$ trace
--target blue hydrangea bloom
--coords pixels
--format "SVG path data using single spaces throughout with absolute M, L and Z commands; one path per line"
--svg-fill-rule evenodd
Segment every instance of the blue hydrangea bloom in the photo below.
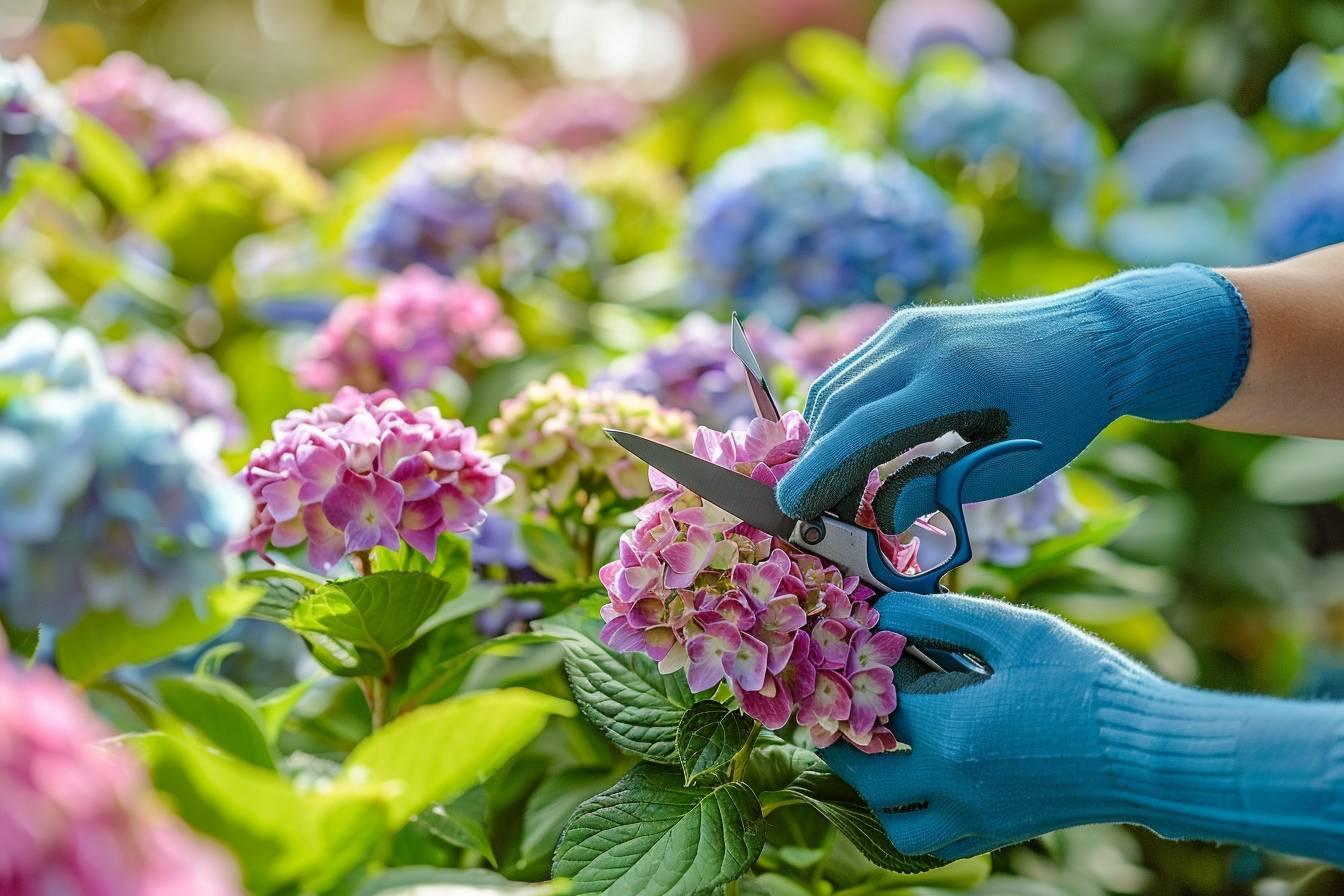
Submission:
M 594 235 L 602 222 L 600 206 L 580 188 L 562 158 L 502 139 L 479 138 L 427 140 L 404 162 L 385 189 L 354 222 L 347 239 L 351 260 L 357 267 L 374 272 L 398 272 L 420 262 L 449 276 L 467 268 L 497 270 L 506 283 L 559 269 L 577 268 L 589 260 Z
M 1029 206 L 1052 211 L 1078 201 L 1095 178 L 1101 158 L 1096 134 L 1061 87 L 1050 79 L 1030 74 L 1009 60 L 999 59 L 969 68 L 934 67 L 917 80 L 901 101 L 898 112 L 902 137 L 913 156 L 925 158 L 951 158 L 965 166 L 982 167 L 1016 186 L 1016 194 Z
M 47 159 L 56 157 L 65 151 L 67 138 L 73 123 L 71 112 L 61 94 L 48 83 L 37 65 L 27 57 L 12 63 L 0 57 L 0 188 L 7 188 L 9 181 L 9 168 L 14 159 L 22 155 Z
M 1028 561 L 1033 545 L 1050 538 L 1079 531 L 1083 513 L 1074 500 L 1063 473 L 1056 473 L 1022 493 L 986 502 L 967 505 L 965 511 L 969 539 L 978 558 L 1002 566 L 1020 566 Z
M 931 47 L 953 45 L 964 47 L 983 58 L 995 58 L 1010 55 L 1014 41 L 1014 30 L 1011 22 L 992 0 L 887 0 L 872 19 L 868 34 L 868 47 L 873 56 L 898 71 L 906 69 L 920 52 Z
M 1250 126 L 1225 103 L 1214 99 L 1194 105 L 1170 110 L 1152 117 L 1137 128 L 1121 148 L 1119 156 L 1137 198 L 1143 202 L 1179 202 L 1203 196 L 1234 200 L 1254 195 L 1261 186 L 1269 166 L 1268 152 Z
M 1344 241 L 1344 142 L 1337 142 L 1330 147 L 1290 168 L 1266 191 L 1256 212 L 1255 231 L 1263 253 L 1269 260 L 1278 260 Z
M 936 184 L 899 156 L 873 157 L 837 147 L 823 130 L 811 127 L 765 136 L 723 156 L 691 193 L 688 204 L 687 251 L 691 267 L 690 295 L 698 303 L 729 301 L 742 313 L 760 309 L 777 324 L 786 325 L 802 312 L 877 300 L 892 304 L 910 300 L 925 289 L 949 284 L 964 274 L 972 260 L 972 247 L 955 219 L 949 201 Z
M 478 528 L 466 536 L 471 543 L 472 561 L 473 566 L 501 566 L 510 570 L 520 570 L 528 568 L 530 564 L 522 544 L 518 522 L 510 518 L 496 513 L 490 513 Z
M 1268 106 L 1275 115 L 1286 123 L 1300 127 L 1318 129 L 1332 129 L 1344 124 L 1344 101 L 1341 97 L 1339 79 L 1330 74 L 1331 55 L 1317 45 L 1305 45 L 1295 51 L 1287 67 L 1271 81 L 1268 91 Z
M 1183 261 L 1216 267 L 1254 264 L 1263 259 L 1248 224 L 1231 215 L 1225 205 L 1213 199 L 1206 197 L 1185 202 L 1134 206 L 1118 212 L 1107 221 L 1101 236 L 1102 246 L 1109 255 L 1126 264 L 1137 266 L 1159 266 Z
M 179 411 L 167 405 L 135 397 L 105 374 L 88 334 L 76 330 L 62 336 L 46 321 L 28 320 L 0 340 L 0 384 L 6 397 L 0 410 L 0 612 L 16 626 L 68 625 L 90 608 L 123 610 L 131 619 L 147 624 L 159 620 L 181 597 L 197 598 L 226 575 L 225 552 L 230 541 L 245 530 L 252 509 L 246 493 L 223 473 L 215 457 L 219 427 L 187 428 Z

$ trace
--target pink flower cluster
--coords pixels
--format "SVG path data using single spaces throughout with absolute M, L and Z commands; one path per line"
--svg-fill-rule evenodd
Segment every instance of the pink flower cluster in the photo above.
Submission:
M 236 868 L 226 852 L 197 836 L 158 804 L 140 768 L 124 748 L 97 743 L 113 735 L 55 674 L 42 667 L 24 671 L 6 660 L 0 635 L 0 892 L 12 896 L 41 896 L 58 893 L 88 896 L 234 896 L 243 893 Z
M 443 419 L 435 407 L 413 411 L 387 390 L 368 395 L 348 386 L 339 391 L 332 402 L 308 411 L 293 411 L 273 424 L 273 437 L 256 449 L 237 478 L 250 490 L 257 507 L 251 531 L 240 547 L 254 549 L 265 558 L 268 546 L 288 549 L 307 540 L 309 564 L 324 573 L 347 555 L 380 546 L 398 550 L 401 539 L 432 560 L 440 533 L 471 531 L 485 519 L 485 506 L 511 492 L 513 482 L 502 475 L 503 458 L 489 456 L 476 447 L 476 431 L 458 421 Z
M 899 660 L 907 639 L 893 632 L 875 630 L 880 617 L 869 601 L 874 592 L 837 568 L 723 512 L 656 471 L 650 471 L 653 498 L 637 511 L 637 527 L 621 536 L 619 558 L 600 570 L 610 601 L 603 609 L 603 641 L 620 652 L 645 652 L 665 674 L 684 670 L 692 691 L 701 692 L 726 681 L 745 712 L 771 729 L 782 728 L 793 716 L 821 748 L 842 739 L 871 754 L 899 747 L 886 723 L 898 704 L 891 666 Z M 809 433 L 801 414 L 792 411 L 777 422 L 755 419 L 744 432 L 720 433 L 701 426 L 694 440 L 695 455 L 774 486 L 794 462 Z M 884 540 L 884 553 L 901 572 L 916 572 L 917 541 Z M 869 500 L 878 482 L 870 479 Z
M 318 332 L 299 363 L 297 374 L 306 387 L 327 392 L 348 384 L 370 392 L 386 386 L 400 393 L 433 388 L 437 379 L 448 369 L 467 375 L 493 361 L 518 355 L 522 344 L 513 322 L 504 314 L 496 294 L 475 283 L 443 277 L 426 266 L 418 264 L 382 280 L 372 301 L 352 297 L 341 304 Z

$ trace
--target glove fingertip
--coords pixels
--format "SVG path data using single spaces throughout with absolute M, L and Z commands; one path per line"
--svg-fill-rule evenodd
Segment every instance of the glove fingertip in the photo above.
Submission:
M 891 535 L 904 532 L 920 517 L 928 515 L 934 511 L 934 476 L 923 476 L 900 485 L 894 484 L 880 488 L 874 500 L 874 514 L 879 522 L 885 523 L 884 531 Z

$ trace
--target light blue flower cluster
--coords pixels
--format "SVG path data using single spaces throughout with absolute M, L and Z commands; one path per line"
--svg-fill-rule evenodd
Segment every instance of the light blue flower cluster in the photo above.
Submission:
M 901 136 L 913 156 L 929 159 L 951 158 L 961 165 L 980 168 L 996 182 L 1010 185 L 1028 206 L 1053 211 L 1079 200 L 1095 177 L 1101 158 L 1096 134 L 1061 87 L 1049 79 L 1026 72 L 1011 61 L 999 59 L 969 68 L 935 66 L 917 79 L 898 107 Z
M 967 505 L 965 511 L 969 539 L 978 557 L 1001 566 L 1021 566 L 1029 560 L 1032 546 L 1049 538 L 1076 532 L 1082 523 L 1082 511 L 1075 502 L 1063 473 L 1056 473 L 1022 493 L 986 502 Z
M 952 45 L 963 47 L 983 58 L 995 58 L 1010 55 L 1014 41 L 1014 29 L 1011 21 L 992 0 L 886 0 L 871 22 L 868 34 L 868 46 L 872 55 L 897 71 L 904 71 L 922 51 L 934 47 Z
M 1143 202 L 1178 202 L 1205 196 L 1234 200 L 1253 196 L 1261 186 L 1269 166 L 1268 152 L 1250 126 L 1222 101 L 1210 100 L 1198 104 L 1169 110 L 1153 117 L 1138 127 L 1124 144 L 1119 155 L 1137 198 Z
M 1271 81 L 1268 91 L 1268 105 L 1271 111 L 1284 122 L 1299 127 L 1317 129 L 1335 129 L 1344 123 L 1344 100 L 1341 96 L 1341 89 L 1344 85 L 1344 58 L 1327 52 L 1317 45 L 1304 45 L 1295 51 L 1287 67 Z
M 15 626 L 68 625 L 88 609 L 119 609 L 143 625 L 159 620 L 183 597 L 199 599 L 207 587 L 225 578 L 225 548 L 245 529 L 251 508 L 246 493 L 225 475 L 213 454 L 209 427 L 187 428 L 180 412 L 167 405 L 135 397 L 104 372 L 97 346 L 85 331 L 62 333 L 46 321 L 30 318 L 0 340 L 0 612 Z
M 1123 263 L 1138 266 L 1157 266 L 1186 262 L 1214 267 L 1248 265 L 1261 261 L 1261 252 L 1245 222 L 1232 214 L 1225 205 L 1212 198 L 1205 197 L 1184 202 L 1138 205 L 1119 211 L 1108 220 L 1101 235 L 1102 245 L 1106 252 Z
M 1265 256 L 1273 261 L 1344 241 L 1344 141 L 1338 141 L 1325 150 L 1298 163 L 1283 174 L 1265 193 L 1256 214 L 1256 235 Z
M 931 180 L 898 156 L 873 157 L 837 147 L 823 130 L 809 127 L 781 134 L 769 134 L 725 155 L 691 192 L 688 204 L 687 251 L 691 265 L 690 295 L 699 304 L 729 301 L 742 313 L 759 309 L 779 325 L 787 325 L 802 312 L 875 300 L 895 304 L 913 299 L 924 289 L 946 285 L 962 277 L 971 262 L 972 249 L 945 196 Z
M 401 166 L 380 198 L 374 200 L 354 222 L 347 240 L 352 263 L 368 271 L 399 272 L 417 262 L 448 276 L 470 267 L 499 276 L 505 284 L 550 271 L 577 268 L 589 260 L 594 233 L 601 224 L 601 208 L 579 186 L 563 159 L 507 140 L 481 137 L 466 139 L 443 139 L 424 142 Z
M 42 72 L 30 58 L 24 58 L 12 63 L 0 57 L 0 189 L 8 188 L 11 162 L 20 155 L 46 159 L 53 158 L 64 151 L 67 137 L 73 123 L 70 110 L 58 91 L 47 82 Z

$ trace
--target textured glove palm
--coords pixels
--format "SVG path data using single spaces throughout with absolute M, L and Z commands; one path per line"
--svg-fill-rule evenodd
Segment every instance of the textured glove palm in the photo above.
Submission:
M 1167 683 L 1108 645 L 1047 614 L 995 601 L 957 596 L 894 593 L 878 601 L 882 627 L 906 633 L 913 642 L 971 649 L 995 670 L 988 679 L 957 673 L 913 675 L 916 664 L 897 666 L 901 701 L 890 726 L 910 752 L 866 755 L 845 744 L 824 750 L 824 759 L 870 803 L 897 849 L 909 855 L 933 854 L 945 861 L 984 852 L 1056 829 L 1085 823 L 1127 822 L 1145 825 L 1166 836 L 1244 842 L 1336 862 L 1344 861 L 1344 705 L 1277 700 L 1204 691 Z
M 966 500 L 982 501 L 1021 492 L 1072 461 L 1106 425 L 1126 413 L 1159 420 L 1191 419 L 1212 413 L 1229 398 L 1239 382 L 1249 357 L 1250 321 L 1234 286 L 1215 272 L 1190 264 L 1129 272 L 1054 296 L 1013 302 L 902 308 L 870 339 L 827 371 L 812 388 L 804 411 L 812 435 L 799 460 L 777 489 L 781 508 L 798 518 L 810 518 L 836 506 L 851 515 L 870 469 L 953 430 L 969 443 L 963 452 L 1007 437 L 1042 441 L 1044 450 L 1009 456 L 981 467 L 967 482 Z M 932 512 L 933 475 L 957 455 L 912 461 L 885 481 L 875 503 L 879 521 L 892 532 L 903 530 L 918 516 Z

